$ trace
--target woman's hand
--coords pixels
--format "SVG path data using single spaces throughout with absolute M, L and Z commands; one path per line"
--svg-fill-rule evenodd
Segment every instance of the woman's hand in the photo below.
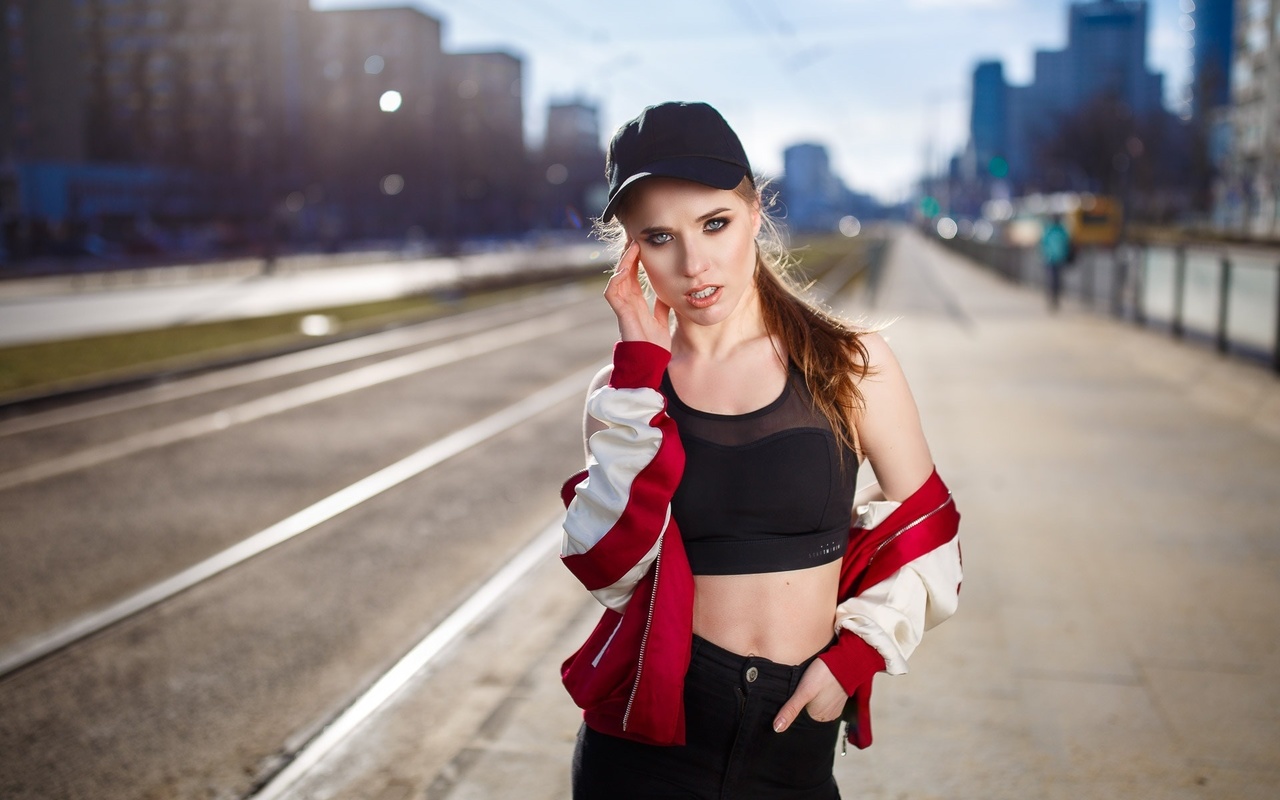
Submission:
M 628 244 L 605 290 L 605 298 L 616 315 L 622 340 L 627 341 L 647 341 L 660 346 L 669 351 L 672 347 L 669 320 L 670 308 L 656 296 L 653 311 L 649 309 L 638 275 L 640 247 L 636 241 Z
M 827 722 L 837 719 L 842 712 L 848 697 L 843 688 L 822 659 L 815 659 L 802 676 L 793 695 L 787 700 L 774 720 L 773 729 L 779 733 L 784 732 L 800 713 L 805 708 L 812 719 L 818 722 Z

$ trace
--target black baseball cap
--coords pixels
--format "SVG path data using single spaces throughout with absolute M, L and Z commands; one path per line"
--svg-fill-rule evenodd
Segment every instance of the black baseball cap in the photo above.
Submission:
M 637 117 L 619 127 L 609 146 L 606 168 L 610 196 L 601 218 L 606 223 L 614 216 L 621 196 L 634 183 L 648 177 L 668 177 L 688 180 L 719 189 L 734 189 L 745 177 L 754 181 L 750 165 L 740 140 L 718 111 L 704 103 L 669 102 L 645 108 Z

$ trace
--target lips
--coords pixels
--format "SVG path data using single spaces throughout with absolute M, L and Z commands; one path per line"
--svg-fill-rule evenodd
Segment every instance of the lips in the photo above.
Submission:
M 686 297 L 689 303 L 697 308 L 703 308 L 714 304 L 718 299 L 722 287 L 714 285 L 699 287 L 699 288 L 687 293 Z

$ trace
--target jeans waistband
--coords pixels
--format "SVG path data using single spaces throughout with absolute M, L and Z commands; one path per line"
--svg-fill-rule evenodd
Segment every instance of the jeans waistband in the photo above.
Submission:
M 784 665 L 762 657 L 740 655 L 693 634 L 691 662 L 709 668 L 726 679 L 736 679 L 744 690 L 766 690 L 778 692 L 788 697 L 792 694 L 805 671 L 817 657 L 816 653 L 798 665 Z

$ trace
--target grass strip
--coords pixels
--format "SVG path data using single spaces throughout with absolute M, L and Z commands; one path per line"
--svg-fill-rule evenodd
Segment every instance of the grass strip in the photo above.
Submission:
M 79 339 L 0 348 L 0 403 L 159 373 L 174 372 L 312 345 L 392 326 L 419 322 L 502 303 L 545 289 L 547 282 L 508 288 L 481 289 L 452 296 L 442 293 L 410 296 L 391 300 L 301 311 L 264 317 L 196 324 L 157 330 L 102 335 Z M 303 318 L 314 313 L 331 318 L 333 332 L 323 336 L 308 336 L 300 330 Z M 591 276 L 587 281 L 601 281 L 600 276 Z

